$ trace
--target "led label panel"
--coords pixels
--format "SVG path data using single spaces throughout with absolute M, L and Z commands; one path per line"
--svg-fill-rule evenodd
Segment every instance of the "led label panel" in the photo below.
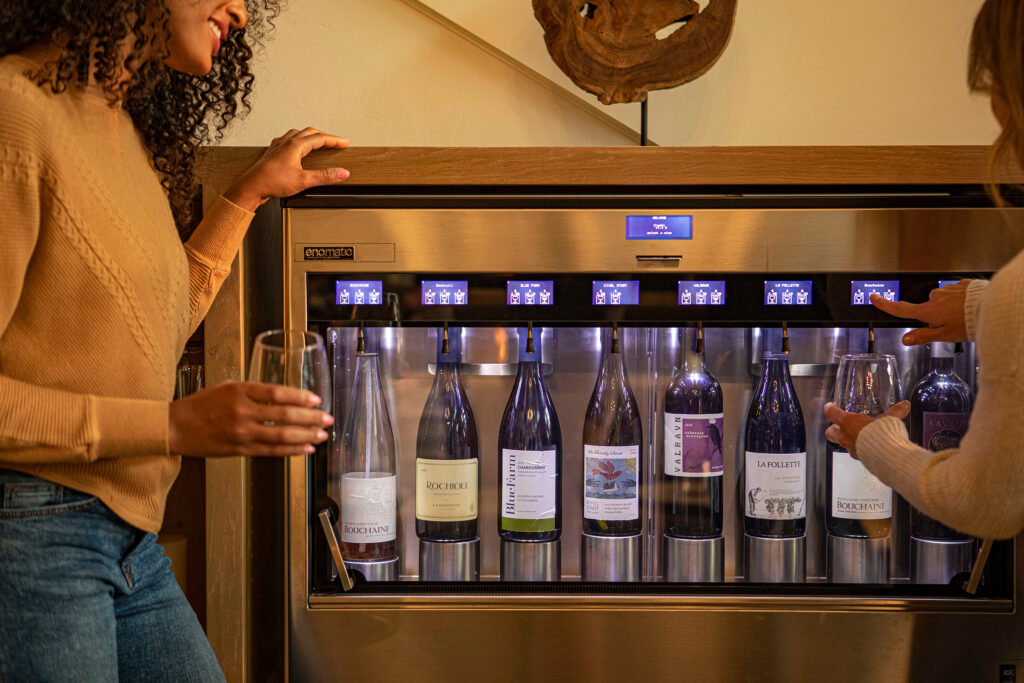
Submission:
M 383 303 L 382 290 L 382 281 L 344 281 L 338 280 L 336 284 L 336 305 L 379 305 Z
M 459 281 L 445 280 L 423 280 L 421 284 L 421 305 L 468 305 L 468 281 L 464 280 Z
M 812 281 L 765 281 L 764 294 L 764 305 L 812 305 Z
M 530 306 L 535 305 L 549 306 L 554 304 L 553 281 L 532 281 L 511 280 L 507 282 L 507 304 L 513 306 L 526 305 Z
M 593 305 L 639 305 L 639 280 L 621 281 L 609 281 L 593 280 L 592 297 Z
M 899 280 L 856 280 L 851 282 L 851 305 L 870 305 L 870 298 L 871 294 L 877 294 L 890 301 L 895 301 L 899 299 Z
M 725 281 L 678 281 L 678 304 L 682 306 L 693 305 L 725 305 Z
M 688 215 L 655 215 L 651 216 L 627 216 L 626 233 L 627 240 L 677 240 L 681 239 L 690 240 L 693 235 L 693 217 Z

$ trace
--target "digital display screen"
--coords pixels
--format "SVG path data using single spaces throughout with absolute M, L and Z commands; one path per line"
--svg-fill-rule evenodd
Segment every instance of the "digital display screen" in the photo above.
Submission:
M 338 280 L 336 284 L 336 305 L 379 305 L 383 303 L 382 292 L 382 281 L 344 281 Z
M 522 305 L 530 306 L 535 305 L 549 306 L 554 304 L 553 281 L 534 281 L 508 280 L 507 285 L 507 304 L 515 306 Z
M 946 280 L 939 280 L 938 284 L 939 288 L 945 287 L 946 285 L 956 284 L 961 280 L 957 279 L 948 279 Z
M 691 240 L 693 235 L 693 217 L 688 215 L 656 215 L 652 216 L 627 216 L 626 233 L 627 240 L 675 240 L 680 239 Z
M 899 298 L 899 280 L 857 280 L 851 282 L 851 305 L 870 305 L 870 294 L 877 294 L 890 301 L 897 301 Z
M 764 305 L 810 305 L 812 301 L 812 281 L 765 281 L 765 294 Z
M 592 300 L 594 305 L 639 305 L 639 280 L 621 281 L 606 281 L 594 280 L 592 291 Z
M 678 281 L 678 305 L 725 305 L 725 281 Z
M 459 281 L 439 280 L 423 280 L 421 284 L 421 305 L 468 305 L 468 281 L 464 280 Z

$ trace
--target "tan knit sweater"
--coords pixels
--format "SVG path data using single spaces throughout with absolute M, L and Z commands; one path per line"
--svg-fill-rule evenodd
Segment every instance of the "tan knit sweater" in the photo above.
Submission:
M 904 424 L 895 418 L 881 418 L 860 432 L 855 449 L 866 467 L 926 514 L 951 527 L 982 538 L 1010 538 L 1024 529 L 1024 349 L 1024 254 L 1020 253 L 988 282 L 975 280 L 968 288 L 965 311 L 969 339 L 976 341 L 980 365 L 979 388 L 967 431 L 958 448 L 934 453 L 910 443 Z
M 140 529 L 156 533 L 161 526 L 166 495 L 179 470 L 179 458 L 168 453 L 168 406 L 173 394 L 176 361 L 227 274 L 253 214 L 219 198 L 186 245 L 180 242 L 166 197 L 145 148 L 129 117 L 93 92 L 53 94 L 28 80 L 23 72 L 38 65 L 17 56 L 0 59 L 0 466 L 26 472 L 97 496 L 121 518 Z

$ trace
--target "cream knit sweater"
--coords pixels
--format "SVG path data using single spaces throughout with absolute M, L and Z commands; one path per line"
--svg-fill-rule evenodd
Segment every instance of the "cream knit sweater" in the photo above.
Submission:
M 857 454 L 866 467 L 926 514 L 951 527 L 982 538 L 1010 538 L 1024 528 L 1024 360 L 1024 252 L 1019 254 L 989 281 L 971 282 L 964 306 L 969 340 L 976 341 L 980 365 L 979 388 L 967 431 L 958 448 L 934 453 L 910 443 L 904 424 L 896 418 L 881 418 L 862 430 L 856 444 Z
M 101 95 L 89 93 L 54 94 L 26 79 L 23 72 L 38 65 L 17 56 L 0 59 L 0 466 L 29 473 L 97 496 L 121 518 L 140 529 L 156 533 L 161 526 L 166 495 L 177 474 L 180 459 L 168 453 L 168 406 L 173 394 L 175 363 L 229 270 L 253 214 L 221 198 L 213 205 L 187 244 L 181 245 L 166 197 L 145 148 L 126 112 L 111 108 Z

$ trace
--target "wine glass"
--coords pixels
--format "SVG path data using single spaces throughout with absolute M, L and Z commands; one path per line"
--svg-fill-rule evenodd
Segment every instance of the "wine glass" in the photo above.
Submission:
M 841 357 L 834 388 L 833 401 L 840 408 L 849 412 L 878 416 L 902 399 L 902 390 L 894 356 L 887 354 L 846 354 Z
M 324 342 L 320 335 L 311 331 L 295 330 L 270 330 L 261 333 L 255 338 L 250 363 L 249 381 L 255 382 L 284 385 L 307 390 L 319 396 L 322 400 L 321 407 L 329 410 L 331 405 L 330 374 Z

